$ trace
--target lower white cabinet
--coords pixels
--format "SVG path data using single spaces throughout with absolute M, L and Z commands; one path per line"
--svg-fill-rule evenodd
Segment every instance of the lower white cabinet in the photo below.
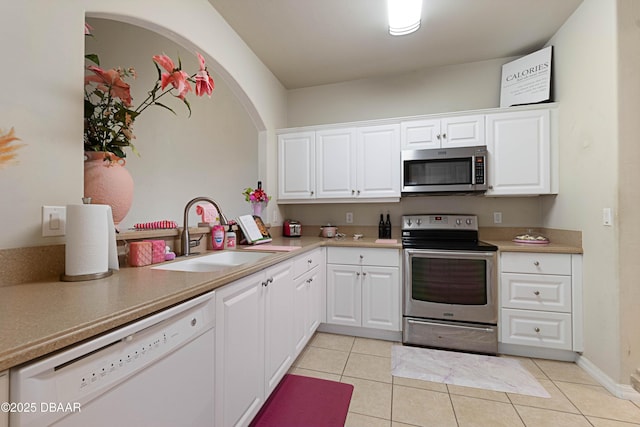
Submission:
M 326 293 L 324 249 L 320 249 L 307 255 L 302 255 L 294 260 L 294 265 L 302 265 L 307 268 L 293 268 L 300 273 L 294 279 L 294 319 L 293 323 L 294 333 L 294 358 L 299 355 L 315 332 L 319 325 L 325 321 L 325 298 Z
M 501 298 L 500 327 L 502 343 L 550 349 L 578 351 L 582 351 L 582 300 L 581 275 L 582 259 L 581 255 L 568 254 L 504 252 L 501 256 L 500 292 Z
M 222 287 L 216 290 L 215 426 L 247 426 L 293 363 L 295 358 L 311 337 L 320 323 L 324 321 L 324 271 L 325 267 L 324 248 L 319 248 Z
M 215 413 L 216 420 L 215 425 L 226 426 L 247 425 L 256 414 L 264 401 L 264 380 L 265 376 L 264 349 L 264 294 L 262 284 L 265 280 L 263 274 L 256 274 L 225 286 L 216 291 L 216 302 Z
M 0 403 L 9 402 L 9 371 L 0 372 Z M 0 411 L 0 427 L 8 427 L 9 423 L 9 412 L 5 411 Z
M 294 288 L 293 288 L 292 262 L 284 262 L 266 271 L 266 276 L 264 284 L 265 304 L 264 338 L 265 342 L 265 377 L 266 397 L 270 394 L 285 374 L 293 362 L 294 356 L 292 351 L 294 343 L 293 336 Z
M 261 272 L 239 280 L 216 291 L 216 383 L 215 388 L 216 404 L 216 425 L 227 426 L 246 426 L 257 413 L 268 395 L 292 363 L 292 313 L 293 299 L 292 262 L 284 262 Z
M 401 293 L 400 272 L 400 254 L 398 250 L 392 249 L 358 248 L 343 248 L 329 247 L 327 258 L 327 323 L 332 324 L 397 331 L 401 331 L 400 297 Z

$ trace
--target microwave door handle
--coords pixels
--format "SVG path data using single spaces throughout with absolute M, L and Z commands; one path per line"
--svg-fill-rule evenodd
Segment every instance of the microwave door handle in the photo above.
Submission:
M 476 184 L 476 180 L 475 167 L 476 156 L 474 155 L 475 156 L 471 156 L 471 184 L 474 185 Z

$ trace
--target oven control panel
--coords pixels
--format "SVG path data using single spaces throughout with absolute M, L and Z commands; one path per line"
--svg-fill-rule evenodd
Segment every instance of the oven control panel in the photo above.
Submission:
M 476 215 L 444 214 L 421 214 L 419 215 L 406 215 L 402 217 L 402 230 L 409 230 L 469 230 L 478 231 L 478 221 Z

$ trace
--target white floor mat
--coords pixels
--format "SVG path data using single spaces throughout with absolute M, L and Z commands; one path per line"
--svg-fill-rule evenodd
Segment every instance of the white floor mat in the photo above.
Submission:
M 549 398 L 549 394 L 535 378 L 517 360 L 503 357 L 489 356 L 397 345 L 393 345 L 392 350 L 392 375 L 396 376 L 491 390 L 502 392 L 513 393 Z

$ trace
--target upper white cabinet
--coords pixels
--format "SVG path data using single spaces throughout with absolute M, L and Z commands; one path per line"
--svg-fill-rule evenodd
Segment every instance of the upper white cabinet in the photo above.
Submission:
M 382 199 L 386 201 L 400 198 L 400 128 L 398 124 L 377 125 L 341 128 L 319 129 L 314 131 L 279 134 L 278 138 L 279 160 L 278 170 L 279 176 L 279 200 L 315 201 L 346 201 Z
M 316 130 L 316 178 L 317 198 L 350 198 L 356 196 L 356 127 L 351 127 L 342 129 Z
M 300 132 L 280 135 L 278 137 L 278 199 L 315 199 L 315 168 L 316 164 L 315 155 L 315 131 Z
M 399 129 L 399 125 L 379 125 L 357 128 L 357 160 L 356 171 L 357 181 L 356 198 L 371 198 L 400 197 L 401 177 Z
M 406 121 L 401 123 L 401 147 L 403 150 L 410 149 L 423 149 L 446 148 L 476 146 L 485 144 L 485 115 L 470 115 L 468 116 L 458 116 L 444 118 Z
M 557 181 L 552 163 L 550 110 L 546 109 L 520 111 L 491 114 L 486 115 L 487 134 L 486 143 L 489 157 L 488 162 L 488 181 L 489 189 L 486 194 L 495 196 L 504 195 L 536 195 L 557 193 Z

